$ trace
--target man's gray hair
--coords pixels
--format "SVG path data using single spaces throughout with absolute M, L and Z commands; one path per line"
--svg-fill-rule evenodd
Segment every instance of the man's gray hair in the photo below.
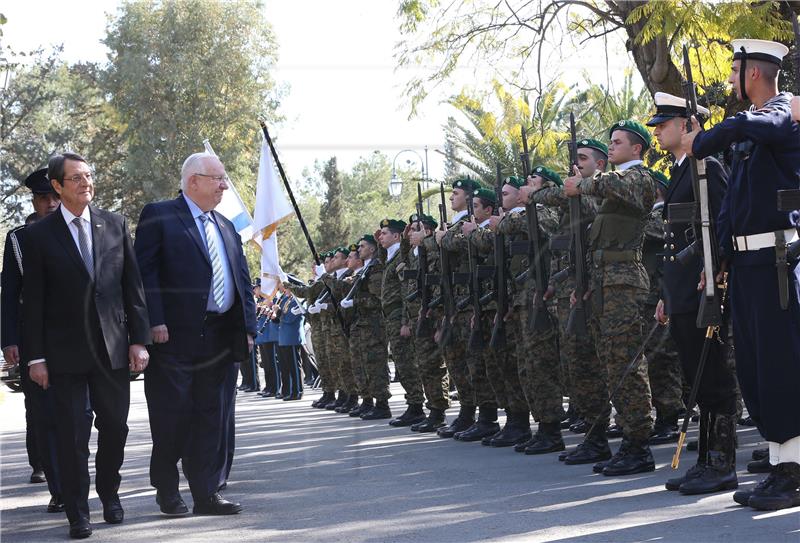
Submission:
M 198 172 L 204 160 L 212 158 L 218 158 L 214 155 L 206 152 L 198 152 L 200 153 L 195 153 L 189 156 L 184 162 L 181 169 L 181 183 L 180 181 L 181 190 L 186 191 L 188 180 L 192 175 Z

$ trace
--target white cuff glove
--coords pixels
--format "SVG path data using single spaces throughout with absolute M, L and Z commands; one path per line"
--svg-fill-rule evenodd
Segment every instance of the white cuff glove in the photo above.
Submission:
M 300 315 L 305 313 L 305 312 L 302 306 L 298 306 L 296 307 L 291 309 L 291 313 L 295 315 Z
M 314 269 L 316 276 L 315 274 L 315 279 L 317 279 L 322 276 L 325 272 L 324 266 L 321 264 L 315 266 Z
M 350 300 L 342 300 L 342 302 L 340 304 L 342 308 L 347 309 L 351 308 L 353 307 L 353 303 L 352 299 L 348 299 Z
M 327 303 L 322 303 L 318 305 L 321 310 L 326 310 L 329 308 L 329 304 Z
M 309 307 L 308 312 L 312 314 L 318 314 L 320 311 L 318 304 L 317 305 L 316 303 Z

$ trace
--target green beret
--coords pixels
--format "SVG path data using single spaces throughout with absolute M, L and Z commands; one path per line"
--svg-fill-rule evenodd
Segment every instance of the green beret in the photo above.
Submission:
M 510 185 L 518 189 L 526 184 L 525 180 L 522 179 L 515 176 L 509 176 L 504 180 L 504 184 Z
M 415 213 L 409 217 L 409 223 L 420 222 L 432 229 L 436 229 L 438 225 L 437 221 L 433 217 L 425 214 L 419 215 Z
M 322 260 L 326 259 L 331 257 L 332 255 L 330 251 L 325 251 L 319 255 Z
M 358 243 L 351 243 L 348 248 L 350 252 L 356 252 L 358 248 Z
M 531 175 L 537 175 L 543 178 L 548 181 L 552 182 L 559 186 L 563 186 L 563 181 L 559 175 L 554 171 L 544 166 L 539 165 L 535 167 L 531 173 Z
M 377 242 L 372 234 L 365 234 L 359 239 L 359 243 L 361 241 L 366 241 L 371 244 L 375 246 L 377 246 Z
M 477 189 L 481 186 L 479 182 L 471 178 L 467 177 L 462 177 L 453 181 L 452 184 L 453 189 L 461 189 L 468 193 L 470 193 Z
M 387 228 L 391 231 L 398 233 L 402 233 L 406 227 L 406 223 L 404 221 L 397 219 L 387 219 L 382 220 L 380 224 L 380 228 Z
M 609 128 L 609 136 L 610 138 L 614 131 L 621 130 L 629 132 L 639 137 L 645 145 L 645 150 L 651 147 L 652 136 L 645 126 L 637 121 L 630 119 L 627 120 L 620 120 Z
M 485 188 L 479 188 L 473 192 L 473 197 L 478 197 L 485 201 L 490 203 L 492 206 L 496 206 L 497 200 L 495 191 Z
M 608 149 L 607 145 L 596 139 L 588 138 L 577 141 L 577 148 L 588 148 L 593 149 L 599 151 L 608 157 Z
M 340 247 L 335 248 L 333 252 L 334 254 L 339 253 L 344 254 L 346 257 L 349 253 L 349 248 L 342 246 L 338 246 Z
M 648 169 L 654 178 L 665 190 L 668 189 L 670 182 L 669 178 L 664 174 L 662 172 L 651 169 Z

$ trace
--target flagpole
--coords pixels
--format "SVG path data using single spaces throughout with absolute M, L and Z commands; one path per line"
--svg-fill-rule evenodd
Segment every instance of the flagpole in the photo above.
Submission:
M 286 190 L 309 247 L 312 253 L 316 266 L 322 265 L 319 257 L 307 228 L 306 224 L 302 217 L 301 213 L 288 180 L 268 131 L 265 121 L 263 119 L 259 119 L 260 124 L 265 138 L 268 144 Z M 328 285 L 323 282 L 325 289 L 329 294 L 331 302 L 334 306 L 335 313 L 345 335 L 349 338 L 349 332 L 346 326 L 340 310 L 339 301 L 334 294 Z

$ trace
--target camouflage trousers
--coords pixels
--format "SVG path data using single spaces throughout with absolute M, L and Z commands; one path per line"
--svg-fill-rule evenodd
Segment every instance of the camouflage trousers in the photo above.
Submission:
M 612 390 L 619 382 L 625 370 L 644 341 L 643 325 L 641 310 L 646 290 L 623 285 L 601 286 L 603 304 L 599 311 L 592 307 L 592 324 L 597 342 L 598 356 L 607 369 L 608 385 Z M 627 438 L 638 443 L 647 442 L 653 427 L 651 395 L 646 357 L 625 377 L 613 401 L 617 416 Z M 603 411 L 587 412 L 590 421 L 594 421 L 596 417 L 601 417 L 600 425 L 608 424 L 608 406 Z
M 372 397 L 379 401 L 388 400 L 391 396 L 389 389 L 389 373 L 387 348 L 382 318 L 374 318 L 368 320 L 358 321 L 351 328 L 351 335 L 349 345 L 356 383 L 359 390 L 359 395 L 363 397 Z
M 351 360 L 349 340 L 340 330 L 334 330 L 330 337 L 330 348 L 328 357 L 330 364 L 332 373 L 334 373 L 337 385 L 336 388 L 350 395 L 357 394 L 358 390 L 356 383 Z
M 449 378 L 446 365 L 439 349 L 433 338 L 432 334 L 428 337 L 419 337 L 415 335 L 417 320 L 413 319 L 409 324 L 414 334 L 414 348 L 420 380 L 427 400 L 426 407 L 444 411 L 450 407 L 449 386 Z
M 484 346 L 483 350 L 480 354 L 483 356 L 486 374 L 490 386 L 494 393 L 494 397 L 497 407 L 504 409 L 508 408 L 508 394 L 506 390 L 505 378 L 501 366 L 509 355 L 509 351 L 507 345 L 504 340 L 495 347 L 491 347 L 490 343 L 494 324 L 494 318 L 496 311 L 482 311 L 482 316 L 484 335 Z
M 551 330 L 544 332 L 531 331 L 529 327 L 529 312 L 525 310 L 519 320 L 522 356 L 518 357 L 518 371 L 528 404 L 535 420 L 546 423 L 556 423 L 561 421 L 564 417 L 561 377 L 561 360 L 559 352 L 558 321 L 550 314 Z
M 496 394 L 492 386 L 487 367 L 487 361 L 491 356 L 489 345 L 491 330 L 487 315 L 481 314 L 480 326 L 481 328 L 478 343 L 482 346 L 470 349 L 470 340 L 472 333 L 472 326 L 473 312 L 459 313 L 459 317 L 464 314 L 463 335 L 460 340 L 465 347 L 467 364 L 469 372 L 469 377 L 474 393 L 475 405 L 479 407 L 497 408 Z
M 581 338 L 572 333 L 567 333 L 567 325 L 571 309 L 569 296 L 557 298 L 557 313 L 559 322 L 560 336 L 559 342 L 562 370 L 562 375 L 566 374 L 563 391 L 569 398 L 569 407 L 579 416 L 583 416 L 585 409 L 583 405 L 585 394 L 589 393 L 594 384 L 586 385 L 587 380 L 603 379 L 603 397 L 607 397 L 605 390 L 605 368 L 599 371 L 601 367 L 591 332 Z M 596 397 L 593 402 L 597 403 L 598 399 Z
M 456 387 L 461 407 L 476 407 L 475 391 L 470 378 L 467 356 L 466 339 L 469 334 L 469 324 L 468 320 L 470 313 L 462 312 L 456 314 L 451 324 L 450 341 L 441 348 L 448 372 Z
M 405 391 L 406 404 L 422 404 L 424 400 L 423 388 L 419 373 L 413 341 L 412 337 L 404 337 L 399 333 L 403 323 L 400 314 L 390 316 L 384 319 L 384 325 L 389 345 L 395 365 L 396 370 L 399 375 L 400 382 Z
M 676 345 L 667 326 L 662 326 L 656 330 L 645 351 L 648 364 L 648 373 L 652 395 L 652 403 L 656 410 L 656 418 L 667 420 L 674 417 L 684 408 L 682 396 L 682 388 L 683 378 L 681 364 Z M 644 304 L 643 313 L 646 328 L 652 325 L 655 306 Z
M 318 320 L 316 326 L 312 326 L 311 332 L 315 358 L 320 376 L 321 387 L 324 393 L 334 393 L 338 387 L 338 378 L 331 359 L 331 351 L 328 331 L 325 325 Z
M 521 322 L 524 318 L 524 307 L 515 307 L 509 314 L 505 323 L 506 347 L 498 351 L 496 358 L 503 376 L 507 402 L 505 408 L 507 412 L 518 413 L 526 413 L 532 411 L 525 394 L 526 386 L 521 382 L 519 368 L 520 360 L 527 355 L 525 351 L 523 330 Z

